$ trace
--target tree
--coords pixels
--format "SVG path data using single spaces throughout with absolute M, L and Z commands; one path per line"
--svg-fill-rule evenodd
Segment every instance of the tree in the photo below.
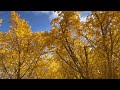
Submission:
M 4 52 L 5 58 L 2 60 L 1 61 L 2 66 L 4 74 L 5 75 L 7 76 L 3 78 L 15 78 L 19 79 L 23 78 L 27 78 L 31 75 L 29 75 L 32 71 L 35 66 L 34 67 L 36 60 L 35 61 L 34 57 L 31 57 L 33 53 L 32 52 L 31 54 L 32 50 L 31 48 L 33 47 L 31 41 L 30 41 L 32 37 L 32 33 L 30 29 L 31 28 L 28 24 L 24 19 L 19 19 L 20 15 L 18 14 L 14 11 L 12 11 L 11 14 L 10 18 L 11 18 L 10 22 L 8 22 L 14 25 L 12 26 L 11 26 L 9 31 L 6 34 L 5 32 L 4 39 L 4 46 L 1 46 L 4 48 Z
M 22 78 L 28 79 L 32 78 L 33 79 L 111 79 L 120 78 L 120 42 L 120 33 L 119 35 L 120 29 L 120 19 L 119 21 L 120 16 L 120 12 L 118 11 L 91 11 L 91 14 L 87 16 L 86 20 L 85 22 L 81 22 L 80 17 L 80 11 L 60 11 L 56 13 L 58 13 L 58 17 L 52 20 L 51 25 L 52 25 L 52 29 L 48 32 L 44 31 L 40 32 L 33 32 L 32 33 L 31 28 L 27 22 L 23 19 L 21 19 L 19 14 L 14 11 L 12 11 L 10 17 L 12 19 L 8 22 L 11 24 L 10 29 L 8 32 L 0 32 L 0 78 L 15 79 L 24 79 Z M 1 24 L 2 20 L 0 20 Z

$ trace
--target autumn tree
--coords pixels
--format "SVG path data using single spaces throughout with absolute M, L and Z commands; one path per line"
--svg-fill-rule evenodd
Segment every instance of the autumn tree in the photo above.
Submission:
M 55 51 L 57 56 L 63 61 L 73 70 L 74 74 L 75 76 L 76 74 L 76 78 L 88 78 L 87 72 L 84 67 L 84 62 L 86 61 L 82 62 L 83 61 L 79 58 L 81 57 L 77 54 L 80 53 L 76 50 L 80 49 L 81 46 L 82 48 L 82 41 L 81 43 L 80 38 L 78 38 L 76 30 L 79 29 L 80 25 L 81 25 L 80 20 L 79 14 L 78 12 L 68 11 L 61 11 L 63 12 L 59 12 L 59 17 L 54 19 L 51 23 L 53 26 L 53 28 L 50 33 L 52 37 L 52 38 L 56 39 L 55 40 L 53 45 L 55 45 Z
M 12 11 L 10 16 L 11 20 L 8 22 L 11 24 L 10 28 L 11 29 L 6 32 L 0 32 L 0 78 L 15 79 L 24 79 L 22 78 L 31 79 L 29 78 L 36 79 L 109 79 L 120 78 L 120 42 L 120 19 L 119 21 L 120 16 L 120 12 L 118 11 L 91 11 L 91 12 L 87 17 L 85 22 L 81 21 L 80 13 L 82 12 L 78 11 L 60 11 L 56 13 L 58 13 L 58 17 L 53 19 L 51 23 L 52 27 L 51 31 L 32 32 L 28 22 L 23 19 L 21 19 L 19 14 L 14 11 Z M 2 21 L 1 19 L 0 24 Z
M 77 74 L 73 74 L 79 78 L 118 78 L 119 66 L 119 42 L 120 44 L 119 39 L 120 35 L 119 34 L 119 12 L 114 12 L 108 11 L 110 12 L 100 11 L 94 11 L 87 17 L 87 21 L 85 22 L 80 22 L 80 18 L 78 12 L 70 11 L 63 11 L 61 12 L 57 12 L 59 13 L 59 17 L 54 19 L 51 23 L 53 25 L 53 29 L 50 32 L 51 37 L 55 39 L 53 42 L 54 50 L 60 59 L 66 63 L 69 67 L 70 68 L 77 72 Z
M 4 46 L 1 46 L 4 48 L 5 56 L 4 60 L 1 60 L 1 64 L 2 64 L 3 71 L 5 71 L 4 75 L 6 75 L 5 79 L 6 78 L 18 78 L 16 79 L 26 78 L 30 77 L 32 71 L 35 66 L 34 66 L 36 61 L 34 57 L 31 57 L 33 53 L 31 52 L 33 51 L 32 46 L 33 48 L 31 40 L 32 36 L 32 33 L 30 29 L 31 28 L 28 24 L 24 19 L 20 19 L 20 15 L 18 14 L 14 11 L 12 11 L 10 16 L 11 20 L 8 22 L 12 24 L 13 25 L 9 28 L 11 29 L 6 33 L 5 32 L 4 39 Z
M 119 56 L 120 52 L 119 51 L 120 47 L 119 43 L 120 45 L 120 39 L 119 41 L 120 36 L 119 31 L 120 33 L 119 26 L 119 22 L 120 24 L 119 18 L 120 12 L 116 11 L 92 11 L 91 15 L 89 17 L 88 15 L 87 22 L 85 24 L 84 31 L 85 29 L 87 34 L 83 36 L 90 44 L 94 50 L 95 54 L 96 53 L 95 57 L 96 57 L 95 59 L 98 60 L 99 64 L 101 63 L 101 65 L 98 70 L 101 75 L 102 73 L 102 77 L 100 78 L 117 78 L 120 76 L 118 75 L 119 69 L 119 63 L 120 65 L 119 58 L 120 60 Z M 92 60 L 96 61 L 94 59 Z

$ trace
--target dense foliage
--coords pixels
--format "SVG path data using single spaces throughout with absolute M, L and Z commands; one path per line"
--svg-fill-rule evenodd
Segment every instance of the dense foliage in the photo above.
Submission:
M 32 33 L 31 28 L 25 20 L 20 18 L 20 15 L 15 12 L 16 11 L 11 11 L 11 17 L 10 15 L 11 20 L 8 22 L 11 24 L 10 29 L 8 32 L 0 32 L 0 78 L 7 79 L 31 79 L 29 78 L 36 79 L 115 79 L 113 78 L 119 79 L 120 77 L 120 12 L 118 11 L 91 11 L 91 14 L 87 16 L 86 22 L 84 22 L 80 21 L 80 16 L 78 11 L 64 11 L 58 12 L 58 17 L 52 20 L 51 24 L 53 28 L 48 32 L 33 32 Z M 0 22 L 2 25 L 2 20 L 1 18 Z

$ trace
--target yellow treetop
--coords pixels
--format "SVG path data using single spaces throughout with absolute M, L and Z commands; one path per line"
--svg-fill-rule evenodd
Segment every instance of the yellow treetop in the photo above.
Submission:
M 31 35 L 31 28 L 28 24 L 24 19 L 20 19 L 20 15 L 15 12 L 16 11 L 11 11 L 11 17 L 10 15 L 11 20 L 8 22 L 14 25 L 10 27 L 10 31 L 11 29 L 13 33 L 14 32 L 18 38 L 19 37 L 23 38 L 30 35 Z

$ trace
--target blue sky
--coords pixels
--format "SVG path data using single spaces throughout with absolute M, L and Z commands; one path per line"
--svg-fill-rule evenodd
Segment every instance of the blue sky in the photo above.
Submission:
M 52 28 L 51 27 L 50 23 L 53 18 L 57 17 L 57 13 L 52 11 L 15 11 L 20 14 L 20 18 L 22 18 L 29 22 L 29 25 L 32 26 L 31 29 L 33 32 L 48 31 Z M 1 31 L 5 32 L 9 30 L 10 23 L 9 25 L 8 21 L 10 20 L 9 15 L 10 17 L 10 11 L 0 11 L 0 19 L 3 19 L 2 25 L 0 27 L 0 31 Z M 90 12 L 91 11 L 86 11 L 80 14 L 82 21 L 85 21 L 86 17 Z

